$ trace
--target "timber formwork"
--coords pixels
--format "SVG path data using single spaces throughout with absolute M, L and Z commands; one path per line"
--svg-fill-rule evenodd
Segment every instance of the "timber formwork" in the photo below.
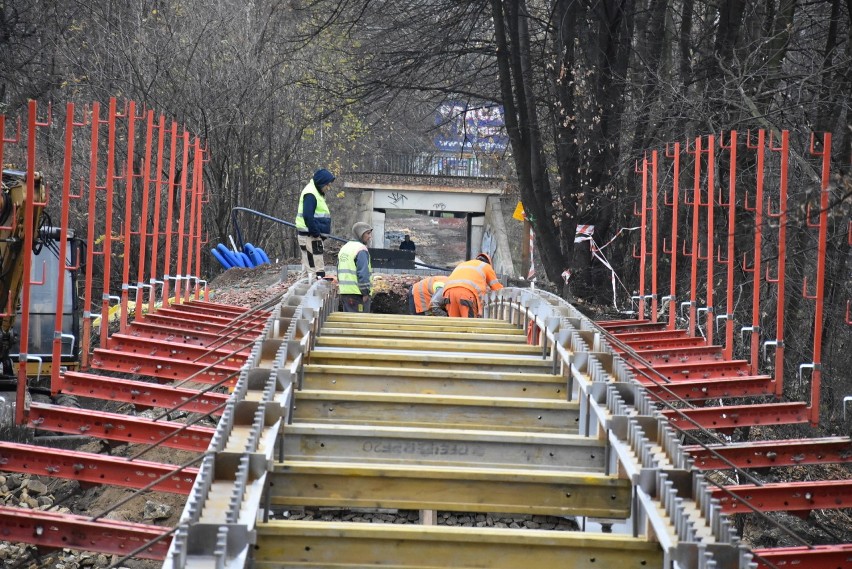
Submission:
M 735 469 L 735 449 L 713 452 L 728 446 L 701 444 L 685 449 L 680 438 L 693 429 L 711 437 L 713 426 L 691 416 L 691 402 L 674 394 L 662 399 L 646 388 L 643 374 L 657 373 L 651 361 L 640 374 L 623 356 L 628 349 L 555 295 L 509 288 L 489 296 L 486 319 L 473 322 L 454 319 L 337 313 L 335 292 L 320 282 L 305 292 L 272 370 L 253 369 L 251 360 L 243 373 L 267 375 L 281 405 L 281 421 L 255 421 L 258 440 L 276 440 L 274 447 L 255 447 L 243 455 L 243 478 L 226 475 L 193 489 L 165 567 L 252 564 L 259 567 L 358 566 L 428 567 L 517 567 L 522 561 L 537 566 L 592 567 L 601 562 L 614 566 L 711 567 L 781 566 L 792 562 L 814 567 L 844 557 L 843 546 L 754 552 L 742 545 L 725 513 L 769 510 L 804 490 L 755 484 L 720 487 L 708 481 L 687 450 Z M 431 525 L 435 512 L 510 513 L 569 516 L 618 528 L 614 533 L 553 531 Z M 308 507 L 332 510 L 420 510 L 422 525 L 290 520 L 284 513 Z M 829 483 L 810 498 L 800 498 L 791 510 L 830 506 L 831 497 L 849 486 Z M 821 442 L 824 453 L 848 461 L 849 439 Z M 212 475 L 220 471 L 214 456 L 206 467 Z M 219 426 L 219 445 L 233 437 Z M 249 458 L 266 464 L 252 470 Z M 713 348 L 700 356 L 715 357 Z
M 152 409 L 142 417 L 33 403 L 28 420 L 35 429 L 140 444 L 130 459 L 72 452 L 58 453 L 27 445 L 3 443 L 0 448 L 5 470 L 188 496 L 179 525 L 169 528 L 49 512 L 27 518 L 13 507 L 0 510 L 8 539 L 162 560 L 165 567 L 306 567 L 310 566 L 477 567 L 557 566 L 682 567 L 846 567 L 851 559 L 848 545 L 748 550 L 736 535 L 726 514 L 839 508 L 848 503 L 849 481 L 828 481 L 816 484 L 766 484 L 747 469 L 810 463 L 848 463 L 852 457 L 850 441 L 846 437 L 748 445 L 706 440 L 730 427 L 706 424 L 692 411 L 695 399 L 658 395 L 672 385 L 650 360 L 632 366 L 630 348 L 613 336 L 613 325 L 598 326 L 559 298 L 539 291 L 505 289 L 488 297 L 486 320 L 338 314 L 336 291 L 324 282 L 294 285 L 275 306 L 247 315 L 236 312 L 218 335 L 203 336 L 176 325 L 160 364 L 207 361 L 201 368 L 181 366 L 178 378 L 152 367 L 139 342 L 151 335 L 151 350 L 161 351 L 164 331 L 152 331 L 150 317 L 114 337 L 116 355 L 147 373 L 66 372 L 66 393 Z M 585 532 L 432 525 L 437 512 L 575 517 Z M 282 519 L 282 513 L 303 508 L 342 510 L 418 510 L 423 524 L 372 524 Z M 192 459 L 180 465 L 142 459 L 156 446 L 190 451 Z M 709 482 L 704 471 L 734 471 L 741 483 L 724 486 Z M 208 304 L 192 302 L 173 309 L 196 313 Z M 682 444 L 697 430 L 701 444 Z M 259 328 L 254 313 L 266 319 Z

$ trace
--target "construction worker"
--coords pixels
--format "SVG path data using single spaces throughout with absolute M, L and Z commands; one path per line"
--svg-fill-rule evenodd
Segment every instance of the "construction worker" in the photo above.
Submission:
M 401 241 L 399 246 L 399 250 L 415 252 L 416 250 L 416 246 L 407 233 L 404 237 L 403 241 Z
M 461 263 L 453 271 L 445 283 L 443 294 L 447 312 L 450 317 L 463 317 L 474 318 L 482 316 L 482 302 L 488 290 L 498 290 L 504 288 L 497 278 L 495 271 L 491 265 L 491 257 L 485 253 L 480 253 L 475 259 Z
M 430 306 L 433 295 L 443 288 L 447 279 L 447 276 L 431 276 L 414 283 L 409 289 L 408 297 L 409 313 L 413 315 L 421 315 L 430 313 Z
M 335 176 L 329 171 L 325 169 L 318 169 L 301 193 L 295 223 L 297 230 L 303 271 L 307 273 L 310 280 L 325 277 L 324 252 L 323 240 L 331 230 L 331 216 L 325 198 L 325 188 L 335 180 Z
M 358 222 L 353 225 L 352 232 L 356 239 L 348 241 L 339 251 L 337 276 L 343 311 L 366 313 L 370 313 L 371 278 L 372 268 L 368 245 L 371 239 L 373 228 L 366 223 Z

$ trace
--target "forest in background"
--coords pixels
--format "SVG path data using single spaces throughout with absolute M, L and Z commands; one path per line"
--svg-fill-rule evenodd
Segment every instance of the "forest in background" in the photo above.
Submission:
M 730 130 L 791 131 L 792 172 L 789 199 L 789 288 L 788 371 L 809 360 L 813 308 L 798 293 L 803 277 L 813 271 L 815 233 L 807 229 L 808 207 L 819 184 L 819 163 L 807 154 L 810 132 L 830 131 L 834 135 L 827 272 L 823 370 L 826 427 L 842 429 L 840 399 L 852 392 L 849 326 L 843 320 L 850 291 L 849 250 L 852 59 L 852 0 L 737 0 L 712 2 L 689 0 L 231 0 L 184 1 L 0 0 L 0 113 L 20 116 L 28 99 L 54 103 L 54 122 L 60 125 L 63 103 L 132 99 L 178 120 L 186 129 L 202 137 L 210 151 L 203 178 L 211 199 L 205 206 L 206 231 L 211 242 L 227 242 L 232 207 L 244 206 L 291 221 L 297 196 L 314 169 L 323 166 L 340 173 L 358 169 L 365 156 L 433 151 L 434 113 L 447 100 L 504 107 L 510 151 L 491 157 L 509 172 L 509 208 L 520 198 L 533 222 L 540 275 L 557 284 L 565 267 L 575 275 L 562 291 L 568 299 L 607 300 L 609 274 L 573 243 L 577 224 L 594 224 L 597 243 L 607 242 L 621 228 L 637 225 L 632 213 L 642 183 L 634 168 L 646 150 Z M 244 227 L 245 237 L 274 256 L 292 256 L 293 233 L 269 222 L 253 220 Z M 627 239 L 614 242 L 608 257 L 628 287 L 636 288 L 638 268 Z M 46 143 L 37 168 L 59 179 L 62 153 Z M 754 185 L 754 156 L 742 151 L 738 165 L 742 186 Z M 752 219 L 742 219 L 736 233 L 738 250 L 750 247 Z M 737 294 L 747 294 L 751 276 L 743 271 L 736 275 Z M 791 380 L 789 397 L 804 398 L 805 387 Z M 336 187 L 330 206 L 343 208 L 346 198 Z M 690 173 L 690 158 L 683 157 L 682 171 Z M 726 233 L 725 219 L 719 218 L 718 235 Z M 669 164 L 660 178 L 671 184 Z M 771 170 L 766 183 L 777 182 L 777 172 Z M 775 316 L 769 307 L 763 317 L 770 323 Z

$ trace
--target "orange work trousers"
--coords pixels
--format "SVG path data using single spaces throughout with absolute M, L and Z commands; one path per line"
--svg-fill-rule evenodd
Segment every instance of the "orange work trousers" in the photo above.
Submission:
M 480 317 L 479 310 L 479 304 L 477 295 L 466 288 L 459 287 L 444 288 L 444 297 L 447 301 L 446 308 L 449 317 L 456 317 L 475 318 Z

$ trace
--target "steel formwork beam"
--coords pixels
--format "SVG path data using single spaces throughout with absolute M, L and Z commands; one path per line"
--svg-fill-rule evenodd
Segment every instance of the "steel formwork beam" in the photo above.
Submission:
M 676 340 L 689 337 L 686 331 L 678 329 L 674 330 L 665 329 L 643 332 L 631 332 L 617 333 L 613 334 L 616 339 L 622 342 L 630 344 L 636 342 L 670 340 Z
M 237 325 L 229 326 L 189 320 L 177 317 L 163 315 L 158 311 L 146 316 L 145 322 L 178 331 L 199 332 L 214 334 L 235 334 L 238 330 L 248 333 L 254 332 L 256 334 L 260 333 L 265 323 L 245 322 L 241 322 Z
M 601 474 L 559 472 L 530 469 L 493 469 L 414 465 L 362 465 L 347 463 L 288 461 L 275 465 L 267 495 L 273 505 L 363 508 L 386 508 L 467 512 L 496 512 L 541 515 L 576 515 L 626 519 L 630 516 L 632 489 L 630 481 Z
M 0 505 L 0 533 L 4 541 L 26 543 L 44 547 L 98 552 L 116 555 L 127 555 L 146 544 L 159 540 L 133 555 L 136 557 L 162 561 L 166 556 L 171 541 L 163 527 L 131 523 L 107 519 L 92 521 L 89 517 L 37 510 L 11 508 Z
M 693 361 L 661 363 L 656 364 L 652 367 L 656 372 L 674 380 L 729 378 L 734 378 L 756 375 L 750 373 L 748 362 L 741 360 L 731 361 Z M 647 366 L 635 364 L 630 365 L 639 370 L 649 370 Z
M 177 409 L 185 412 L 221 414 L 222 410 L 217 408 L 229 398 L 229 394 L 210 392 L 199 395 L 200 391 L 155 383 L 130 380 L 119 378 L 76 372 L 65 372 L 64 377 L 64 385 L 63 392 L 80 397 L 87 397 L 113 401 L 121 401 L 147 407 L 155 407 L 167 409 Z
M 224 365 L 242 366 L 248 354 L 234 354 L 232 350 L 228 350 L 217 347 L 212 349 L 204 346 L 195 346 L 148 338 L 141 339 L 123 334 L 114 334 L 111 338 L 110 351 L 143 356 L 194 362 L 207 365 L 218 362 Z M 245 340 L 242 345 L 248 349 L 254 340 Z
M 179 304 L 174 304 L 170 305 L 171 309 L 188 312 L 214 315 L 233 318 L 239 317 L 246 313 L 248 309 L 243 307 L 193 300 Z M 260 317 L 268 317 L 271 313 L 263 311 L 259 311 L 255 313 Z
M 130 461 L 124 458 L 65 450 L 58 452 L 53 448 L 5 442 L 0 442 L 0 470 L 66 479 L 95 484 L 116 486 L 139 489 L 163 477 L 168 477 L 149 489 L 153 491 L 181 494 L 189 494 L 198 472 L 197 468 L 185 468 L 176 473 L 176 466 L 140 460 Z
M 819 509 L 835 509 L 848 508 L 852 501 L 852 480 L 832 480 L 826 481 L 785 482 L 765 484 L 761 486 L 747 485 L 727 486 L 723 489 L 713 490 L 713 497 L 718 499 L 723 511 L 730 514 L 737 513 L 749 513 L 754 509 L 764 512 L 775 511 L 798 512 Z
M 774 383 L 770 377 L 764 376 L 737 378 L 721 378 L 701 380 L 675 381 L 664 383 L 658 380 L 654 382 L 639 376 L 639 381 L 642 386 L 655 394 L 653 399 L 673 402 L 678 400 L 697 401 L 710 399 L 748 397 L 774 394 Z
M 630 321 L 604 321 L 597 324 L 611 333 L 618 334 L 629 332 L 632 333 L 641 333 L 659 331 L 666 329 L 668 323 L 660 321 L 658 322 L 642 321 L 638 320 Z
M 182 381 L 192 377 L 192 381 L 200 383 L 218 383 L 222 381 L 229 375 L 240 372 L 242 364 L 238 364 L 224 362 L 214 366 L 201 363 L 175 359 L 135 354 L 127 354 L 110 350 L 96 349 L 92 359 L 93 368 L 129 374 L 138 374 L 170 381 Z M 236 384 L 237 378 L 235 377 L 223 385 L 230 387 Z
M 257 525 L 257 542 L 254 548 L 254 566 L 259 568 L 292 567 L 365 567 L 382 566 L 406 569 L 444 567 L 488 567 L 492 569 L 514 569 L 527 566 L 573 569 L 596 567 L 610 567 L 644 569 L 663 566 L 663 551 L 657 543 L 627 536 L 570 532 L 436 526 L 373 524 L 302 521 L 275 522 Z
M 807 464 L 825 464 L 829 463 L 846 464 L 852 463 L 852 440 L 848 437 L 833 437 L 818 439 L 795 439 L 789 440 L 755 441 L 723 445 L 712 445 L 707 448 L 699 446 L 686 446 L 682 449 L 691 455 L 697 468 L 706 470 L 715 469 L 727 469 L 731 467 L 723 459 L 741 468 L 763 468 L 775 466 L 793 466 Z
M 125 335 L 116 334 L 119 338 L 126 335 L 141 339 L 147 338 L 169 342 L 175 344 L 205 347 L 206 346 L 215 345 L 222 349 L 230 351 L 239 350 L 246 355 L 250 353 L 250 347 L 243 346 L 258 337 L 258 331 L 251 331 L 241 335 L 238 330 L 226 335 L 232 339 L 225 340 L 226 336 L 216 333 L 181 330 L 177 330 L 173 328 L 144 322 L 134 321 L 129 327 Z
M 182 310 L 175 308 L 162 308 L 157 311 L 158 316 L 171 317 L 181 319 L 188 322 L 198 322 L 222 326 L 248 325 L 265 324 L 268 319 L 268 315 L 259 314 L 240 319 L 237 323 L 234 316 L 220 316 L 212 314 L 187 310 Z
M 791 567 L 798 569 L 835 569 L 852 567 L 852 544 L 840 544 L 838 545 L 825 545 L 762 549 L 752 550 L 759 569 L 775 569 Z
M 708 346 L 700 345 L 695 346 L 679 347 L 672 347 L 656 349 L 642 349 L 634 350 L 637 355 L 653 364 L 666 364 L 674 362 L 717 362 L 722 361 L 723 353 L 723 348 L 715 345 Z M 614 346 L 615 351 L 619 353 L 622 357 L 628 360 L 632 359 L 633 354 L 627 354 L 617 346 Z
M 694 430 L 698 428 L 695 423 L 706 429 L 721 429 L 761 425 L 794 424 L 808 422 L 808 406 L 803 403 L 773 403 L 771 404 L 727 406 L 669 410 L 663 410 L 663 414 L 675 428 L 683 430 Z
M 632 349 L 639 352 L 660 350 L 671 349 L 677 349 L 706 346 L 702 337 L 684 335 L 679 337 L 651 339 L 635 339 L 625 343 Z M 613 345 L 613 349 L 618 350 L 617 346 Z
M 44 404 L 32 403 L 29 412 L 27 425 L 35 429 L 87 436 L 130 443 L 147 444 L 159 443 L 165 447 L 198 452 L 205 452 L 216 429 L 196 426 L 186 426 L 180 423 L 163 421 L 154 422 L 148 419 L 117 414 Z

